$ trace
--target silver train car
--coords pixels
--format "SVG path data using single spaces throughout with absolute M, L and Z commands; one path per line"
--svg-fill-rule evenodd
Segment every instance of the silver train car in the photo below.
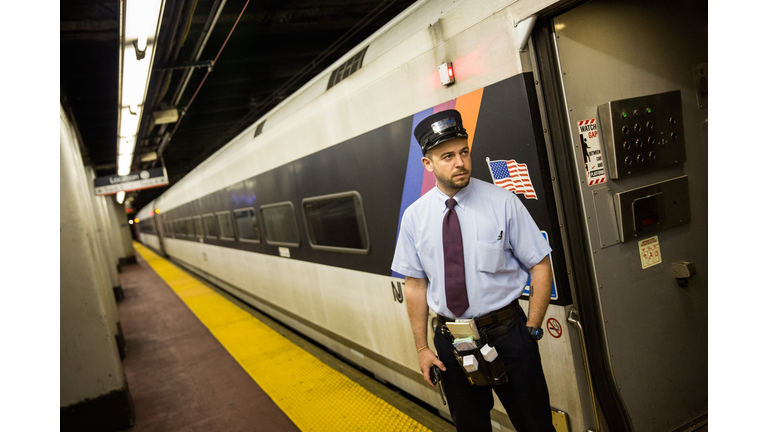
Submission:
M 540 348 L 557 430 L 661 431 L 694 430 L 707 423 L 707 297 L 707 6 L 693 2 L 574 1 L 536 0 L 458 1 L 425 0 L 416 3 L 267 114 L 138 213 L 141 241 L 343 357 L 448 415 L 437 392 L 422 381 L 403 295 L 403 277 L 389 270 L 404 209 L 435 184 L 422 166 L 412 130 L 423 117 L 449 107 L 461 111 L 470 136 L 474 177 L 514 190 L 509 184 L 526 184 L 517 192 L 551 245 L 554 280 Z M 498 401 L 491 416 L 499 430 L 514 430 Z M 439 75 L 441 64 L 452 64 L 456 81 L 443 86 Z

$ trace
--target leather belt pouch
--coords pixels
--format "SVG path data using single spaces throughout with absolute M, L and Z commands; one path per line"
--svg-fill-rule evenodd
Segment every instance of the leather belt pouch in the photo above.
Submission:
M 467 344 L 454 344 L 454 355 L 469 381 L 472 385 L 481 386 L 503 384 L 508 382 L 508 376 L 504 365 L 501 358 L 494 348 L 487 344 L 488 338 L 484 333 L 479 340 L 473 341 L 477 346 L 473 348 L 469 348 Z M 443 331 L 444 336 L 447 329 Z

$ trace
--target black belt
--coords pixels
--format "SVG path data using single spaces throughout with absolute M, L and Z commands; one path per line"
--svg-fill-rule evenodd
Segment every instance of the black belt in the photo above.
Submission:
M 482 316 L 474 318 L 475 323 L 479 330 L 479 328 L 494 324 L 500 321 L 516 318 L 522 310 L 517 299 L 516 299 L 511 303 L 505 307 Z M 438 315 L 437 317 L 440 322 L 442 326 L 447 322 L 453 322 L 456 320 Z

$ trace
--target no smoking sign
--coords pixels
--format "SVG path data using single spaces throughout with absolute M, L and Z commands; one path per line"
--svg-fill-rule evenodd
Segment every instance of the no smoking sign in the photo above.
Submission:
M 547 329 L 550 335 L 555 338 L 560 338 L 562 335 L 562 328 L 559 322 L 554 318 L 548 318 L 546 325 Z

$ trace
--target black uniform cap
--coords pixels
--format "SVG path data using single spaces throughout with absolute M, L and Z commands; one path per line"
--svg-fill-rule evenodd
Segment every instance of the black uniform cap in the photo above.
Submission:
M 422 150 L 423 155 L 432 148 L 441 143 L 457 137 L 468 137 L 467 131 L 463 127 L 461 115 L 457 110 L 446 110 L 428 116 L 419 123 L 414 130 L 414 135 L 418 142 Z

